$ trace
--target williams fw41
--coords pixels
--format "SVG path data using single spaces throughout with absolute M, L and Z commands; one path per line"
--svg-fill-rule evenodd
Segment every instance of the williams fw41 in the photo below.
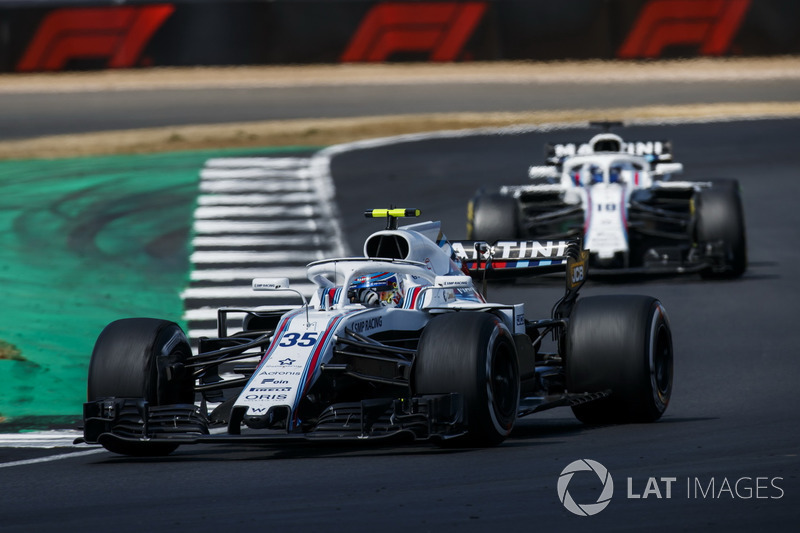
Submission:
M 673 347 L 668 317 L 660 301 L 648 296 L 577 296 L 586 277 L 588 255 L 573 240 L 544 243 L 521 241 L 493 247 L 484 242 L 446 240 L 438 222 L 421 222 L 397 228 L 398 217 L 419 216 L 415 209 L 368 210 L 367 217 L 386 217 L 388 226 L 366 238 L 363 257 L 329 259 L 308 264 L 307 277 L 316 286 L 310 299 L 292 307 L 219 308 L 216 338 L 200 338 L 196 355 L 182 329 L 171 321 L 146 318 L 121 319 L 108 325 L 96 341 L 89 368 L 83 442 L 98 443 L 112 452 L 135 456 L 166 455 L 185 443 L 279 443 L 344 440 L 365 442 L 429 440 L 466 446 L 497 446 L 511 433 L 517 418 L 557 406 L 568 406 L 585 423 L 651 422 L 660 418 L 668 405 L 672 389 Z M 529 319 L 523 304 L 490 303 L 472 281 L 556 271 L 566 272 L 566 290 L 548 318 Z M 286 278 L 259 278 L 251 283 L 255 291 L 293 291 Z M 543 339 L 550 338 L 555 350 L 541 350 Z
M 631 273 L 656 274 L 698 273 L 705 278 L 733 278 L 741 276 L 747 268 L 747 256 L 744 217 L 738 182 L 732 179 L 680 180 L 672 176 L 683 171 L 682 164 L 672 162 L 670 141 L 626 142 L 619 136 L 606 131 L 591 138 L 588 143 L 547 144 L 545 148 L 546 165 L 529 167 L 530 184 L 503 186 L 495 190 L 481 189 L 470 201 L 467 211 L 467 238 L 493 242 L 503 238 L 544 240 L 583 238 L 585 248 L 589 250 L 593 275 Z M 622 124 L 606 122 L 594 124 L 608 127 Z

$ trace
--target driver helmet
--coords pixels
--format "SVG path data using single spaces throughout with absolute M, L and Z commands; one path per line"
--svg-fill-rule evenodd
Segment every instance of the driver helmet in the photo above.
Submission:
M 609 179 L 610 183 L 617 183 L 621 181 L 621 176 L 622 170 L 620 166 L 614 166 L 609 169 Z
M 591 176 L 591 184 L 601 183 L 604 181 L 603 174 L 603 170 L 599 166 L 593 165 L 589 168 Z
M 402 298 L 402 288 L 401 283 L 396 274 L 388 272 L 381 272 L 364 275 L 355 279 L 348 292 L 351 302 L 359 302 L 367 306 L 373 307 L 382 306 L 397 306 L 400 302 Z

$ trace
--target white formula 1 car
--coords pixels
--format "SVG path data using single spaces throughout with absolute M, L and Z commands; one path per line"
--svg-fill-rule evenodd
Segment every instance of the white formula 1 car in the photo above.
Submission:
M 671 143 L 667 141 L 625 142 L 620 136 L 606 132 L 593 137 L 588 143 L 549 144 L 545 147 L 546 165 L 529 167 L 530 184 L 504 186 L 497 190 L 481 189 L 470 202 L 467 211 L 467 238 L 493 242 L 502 238 L 523 239 L 583 239 L 585 248 L 591 252 L 592 275 L 630 273 L 667 274 L 698 272 L 705 278 L 729 278 L 741 276 L 747 268 L 747 258 L 744 217 L 738 182 L 731 179 L 712 179 L 701 181 L 685 181 L 674 179 L 673 175 L 683 170 L 682 164 L 671 161 Z M 592 123 L 610 128 L 621 123 Z
M 218 312 L 218 337 L 200 339 L 196 355 L 181 328 L 171 321 L 145 318 L 122 319 L 109 324 L 97 339 L 89 369 L 83 443 L 98 443 L 113 452 L 129 455 L 161 455 L 173 452 L 179 445 L 203 442 L 254 443 L 342 440 L 372 442 L 398 438 L 487 446 L 499 444 L 510 434 L 518 417 L 556 406 L 570 406 L 579 419 L 589 423 L 656 421 L 667 408 L 672 388 L 672 337 L 666 312 L 658 300 L 645 296 L 601 296 L 578 299 L 578 291 L 585 279 L 588 255 L 573 242 L 507 242 L 495 249 L 482 242 L 450 242 L 442 235 L 439 223 L 425 222 L 397 228 L 397 217 L 419 215 L 417 210 L 387 209 L 366 212 L 368 217 L 388 217 L 387 229 L 372 234 L 364 244 L 364 256 L 311 262 L 306 275 L 317 287 L 310 300 L 292 307 L 221 308 Z M 556 270 L 567 271 L 566 293 L 553 307 L 552 317 L 532 320 L 525 316 L 524 304 L 489 303 L 472 282 L 499 273 L 522 275 Z M 292 291 L 286 279 L 253 279 L 254 291 Z M 555 352 L 540 349 L 545 338 L 554 338 Z

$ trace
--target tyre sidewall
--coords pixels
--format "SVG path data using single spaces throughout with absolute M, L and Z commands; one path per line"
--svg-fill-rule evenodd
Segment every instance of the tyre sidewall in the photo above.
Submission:
M 520 233 L 518 215 L 519 208 L 516 199 L 496 193 L 479 193 L 471 200 L 468 209 L 467 238 L 492 243 L 505 239 L 517 239 Z
M 458 393 L 462 395 L 467 416 L 468 434 L 462 443 L 483 446 L 498 444 L 510 434 L 515 423 L 519 400 L 519 372 L 515 344 L 508 329 L 499 318 L 487 313 L 465 313 L 448 313 L 433 319 L 422 333 L 412 375 L 412 387 L 415 394 L 437 394 Z M 509 373 L 508 380 L 497 380 L 497 371 Z
M 476 369 L 478 378 L 484 380 L 485 386 L 482 391 L 479 405 L 475 405 L 474 409 L 483 408 L 488 412 L 492 427 L 483 429 L 483 433 L 496 433 L 504 438 L 510 434 L 514 425 L 519 404 L 519 373 L 514 341 L 509 331 L 501 321 L 497 320 L 491 330 L 486 347 L 483 368 Z M 496 382 L 491 377 L 497 374 L 498 367 L 506 367 L 499 369 L 504 373 L 510 373 L 516 376 L 517 384 L 510 387 L 515 391 L 509 394 L 507 390 L 499 390 Z M 480 357 L 476 363 L 480 366 Z
M 191 349 L 187 338 L 179 326 L 172 322 L 157 319 L 131 318 L 112 322 L 101 333 L 95 345 L 89 367 L 88 386 L 88 397 L 90 401 L 105 397 L 142 398 L 155 405 L 182 403 L 192 403 L 194 399 L 193 381 L 188 375 L 180 379 L 168 380 L 167 367 L 184 361 L 190 357 Z
M 673 363 L 671 334 L 667 315 L 661 303 L 654 298 L 642 296 L 598 296 L 579 300 L 572 313 L 566 339 L 566 373 L 568 390 L 573 393 L 612 391 L 608 399 L 580 405 L 573 409 L 580 419 L 591 422 L 610 422 L 615 423 L 657 420 L 668 406 L 672 390 Z
M 724 266 L 726 270 L 718 272 L 713 269 L 703 273 L 705 277 L 738 277 L 747 269 L 746 233 L 743 207 L 738 182 L 731 179 L 711 179 L 712 187 L 701 190 L 696 199 L 696 241 L 700 245 L 722 241 L 726 251 L 726 257 Z

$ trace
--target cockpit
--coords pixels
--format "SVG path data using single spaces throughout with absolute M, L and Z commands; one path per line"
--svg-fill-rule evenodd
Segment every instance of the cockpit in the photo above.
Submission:
M 641 176 L 645 169 L 641 164 L 630 160 L 619 158 L 599 158 L 593 157 L 574 161 L 565 168 L 565 174 L 569 177 L 570 185 L 584 187 L 602 183 L 611 184 L 617 183 L 625 185 L 639 185 Z
M 403 296 L 403 287 L 402 278 L 396 274 L 391 272 L 376 272 L 357 277 L 348 289 L 348 297 L 351 303 L 361 303 L 368 307 L 387 306 L 396 307 L 401 303 Z

